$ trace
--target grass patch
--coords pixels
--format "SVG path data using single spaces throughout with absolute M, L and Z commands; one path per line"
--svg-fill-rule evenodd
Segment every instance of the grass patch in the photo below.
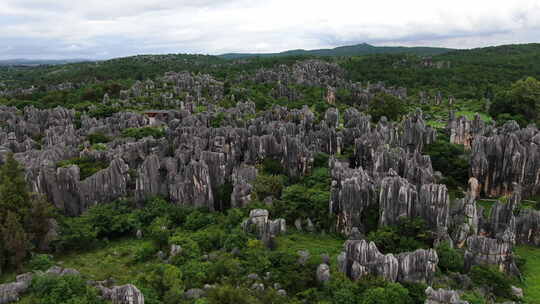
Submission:
M 104 280 L 110 278 L 114 278 L 119 286 L 133 281 L 140 272 L 141 266 L 133 263 L 135 254 L 140 247 L 151 242 L 147 240 L 129 239 L 110 241 L 105 247 L 88 251 L 79 252 L 75 251 L 67 254 L 56 257 L 57 263 L 63 267 L 68 268 L 73 268 L 79 271 L 89 279 L 96 280 Z
M 317 261 L 321 260 L 320 255 L 324 253 L 328 254 L 330 257 L 330 263 L 332 267 L 336 267 L 336 257 L 343 251 L 344 239 L 339 239 L 332 235 L 327 235 L 313 234 L 293 232 L 277 237 L 277 241 L 278 245 L 277 250 L 294 254 L 302 250 L 307 250 Z
M 486 122 L 490 122 L 493 120 L 492 117 L 487 114 L 481 112 L 465 111 L 457 111 L 455 114 L 456 118 L 461 116 L 465 116 L 466 117 L 470 120 L 473 120 L 476 114 L 479 114 L 481 119 Z
M 523 270 L 523 279 L 522 287 L 524 291 L 524 303 L 531 304 L 540 304 L 540 248 L 536 247 L 528 246 L 517 246 L 514 251 L 520 256 L 526 260 L 526 263 Z
M 80 170 L 80 179 L 81 181 L 108 167 L 108 163 L 87 157 L 79 157 L 74 159 L 64 160 L 57 163 L 57 167 L 68 167 L 73 165 L 77 165 Z

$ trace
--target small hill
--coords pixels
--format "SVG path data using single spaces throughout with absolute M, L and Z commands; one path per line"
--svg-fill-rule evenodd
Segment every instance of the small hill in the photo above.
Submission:
M 226 59 L 235 59 L 253 57 L 279 57 L 297 55 L 326 56 L 353 56 L 373 54 L 413 54 L 422 56 L 431 55 L 436 55 L 446 53 L 451 51 L 454 49 L 430 47 L 401 47 L 375 46 L 365 43 L 355 45 L 338 47 L 331 49 L 303 50 L 304 49 L 292 50 L 277 53 L 231 53 L 219 55 L 219 57 Z

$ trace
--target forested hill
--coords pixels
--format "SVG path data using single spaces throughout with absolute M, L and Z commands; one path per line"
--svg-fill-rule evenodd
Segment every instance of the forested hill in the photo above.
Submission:
M 233 53 L 223 54 L 218 57 L 229 59 L 235 59 L 253 57 L 279 57 L 303 55 L 318 56 L 356 56 L 372 54 L 412 54 L 422 56 L 434 55 L 446 53 L 452 50 L 447 48 L 425 47 L 403 47 L 375 46 L 365 43 L 355 45 L 338 47 L 331 49 L 327 49 L 305 50 L 301 49 L 297 50 L 291 50 L 278 53 Z

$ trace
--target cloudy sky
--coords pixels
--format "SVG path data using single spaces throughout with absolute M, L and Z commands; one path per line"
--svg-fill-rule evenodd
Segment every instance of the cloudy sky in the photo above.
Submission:
M 302 48 L 306 49 L 325 48 L 365 42 L 376 45 L 434 46 L 466 48 L 513 43 L 540 42 L 540 0 L 425 0 L 323 0 L 93 0 L 0 0 L 0 59 L 17 58 L 41 58 L 46 59 L 79 58 L 101 59 L 139 54 L 176 53 L 194 53 L 217 54 L 229 52 L 273 52 Z

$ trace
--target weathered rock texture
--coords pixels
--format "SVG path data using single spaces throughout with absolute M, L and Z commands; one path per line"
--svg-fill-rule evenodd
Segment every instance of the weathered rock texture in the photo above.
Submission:
M 430 287 L 425 290 L 426 297 L 425 304 L 468 304 L 468 302 L 461 300 L 458 292 L 453 290 L 439 289 L 436 290 Z
M 286 223 L 284 219 L 269 220 L 269 211 L 263 209 L 254 209 L 250 211 L 250 217 L 241 224 L 245 232 L 252 233 L 256 234 L 258 238 L 262 240 L 265 244 L 269 245 L 275 237 L 286 232 Z
M 345 272 L 351 279 L 356 280 L 366 275 L 372 275 L 381 277 L 388 281 L 413 282 L 430 282 L 435 272 L 438 261 L 438 257 L 435 251 L 431 249 L 427 250 L 420 249 L 413 252 L 408 252 L 400 254 L 396 256 L 392 254 L 381 254 L 374 243 L 363 240 L 350 240 L 345 243 L 345 253 L 344 262 L 341 263 L 341 270 Z

